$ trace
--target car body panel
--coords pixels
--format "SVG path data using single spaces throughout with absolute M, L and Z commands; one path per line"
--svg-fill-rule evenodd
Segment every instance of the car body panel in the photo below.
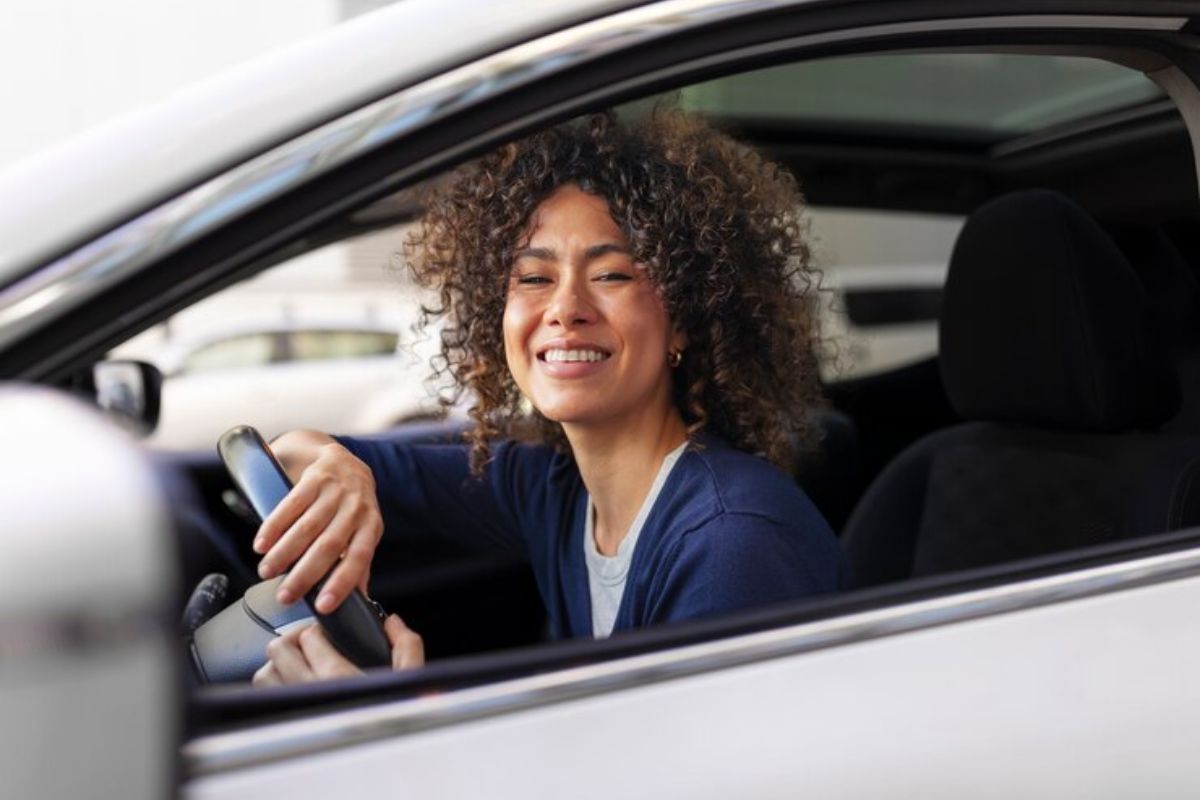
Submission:
M 928 796 L 1188 797 L 1200 790 L 1200 768 L 1192 757 L 1200 726 L 1200 689 L 1193 677 L 1200 664 L 1200 631 L 1192 624 L 1190 611 L 1200 599 L 1200 576 L 930 628 L 915 632 L 636 687 L 404 736 L 402 728 L 368 743 L 195 778 L 184 788 L 187 798 L 247 798 L 298 791 L 399 792 L 415 797 L 654 797 L 659 798 Z M 450 697 L 409 701 L 430 706 L 454 701 Z M 598 776 L 598 761 L 615 765 Z

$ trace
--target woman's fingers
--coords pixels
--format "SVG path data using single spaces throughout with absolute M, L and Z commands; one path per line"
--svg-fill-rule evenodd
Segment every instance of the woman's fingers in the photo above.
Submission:
M 400 670 L 418 667 L 424 665 L 424 655 L 423 640 L 418 634 L 407 627 L 398 615 L 391 614 L 385 622 L 384 628 L 392 647 L 392 661 L 393 669 Z
M 323 586 L 316 603 L 317 610 L 321 613 L 329 613 L 341 604 L 356 586 L 365 586 L 368 577 L 372 558 L 381 535 L 382 527 L 378 520 L 368 517 L 361 526 L 354 531 L 339 564 L 334 570 Z
M 253 675 L 253 683 L 257 686 L 282 685 L 348 677 L 361 674 L 360 670 L 339 653 L 330 642 L 318 624 L 312 624 L 299 629 L 293 629 L 271 641 L 267 647 L 268 662 Z
M 272 662 L 268 660 L 265 664 L 256 671 L 252 678 L 252 684 L 258 687 L 282 685 L 283 681 L 276 671 Z
M 361 670 L 342 655 L 331 643 L 320 626 L 314 624 L 301 631 L 299 639 L 301 650 L 316 679 L 329 679 L 349 677 L 362 674 Z
M 299 629 L 294 628 L 270 642 L 267 647 L 268 662 L 253 675 L 253 683 L 257 686 L 270 686 L 349 677 L 362 674 L 361 670 L 348 660 L 334 647 L 318 624 L 312 624 Z M 399 617 L 393 614 L 386 619 L 384 628 L 392 648 L 392 663 L 395 670 L 411 669 L 424 664 L 423 641 L 419 635 L 407 627 Z
M 315 500 L 319 493 L 319 486 L 316 481 L 300 480 L 261 524 L 252 545 L 253 550 L 258 553 L 267 553 L 275 543 Z
M 301 557 L 313 541 L 328 527 L 338 510 L 338 501 L 328 493 L 322 493 L 315 498 L 312 503 L 290 526 L 282 536 L 274 544 L 259 563 L 259 577 L 266 580 L 287 570 L 297 559 Z
M 339 508 L 320 535 L 310 544 L 304 553 L 291 569 L 277 591 L 277 598 L 281 604 L 290 604 L 303 596 L 332 569 L 342 556 L 354 531 L 354 520 L 344 506 Z M 318 609 L 323 613 L 328 613 L 324 604 L 318 602 Z
M 321 579 L 330 576 L 315 604 L 320 613 L 330 613 L 343 602 L 356 585 L 365 587 L 370 571 L 370 562 L 382 533 L 382 520 L 375 494 L 374 479 L 368 467 L 342 446 L 332 442 L 321 446 L 318 456 L 307 465 L 295 487 L 261 526 L 254 543 L 254 550 L 265 553 L 259 567 L 260 578 L 266 579 L 287 572 L 276 593 L 277 601 L 289 605 L 307 594 Z
M 316 676 L 300 646 L 301 636 L 308 626 L 303 629 L 292 629 L 268 643 L 266 650 L 268 658 L 268 664 L 280 683 L 297 683 L 315 680 Z

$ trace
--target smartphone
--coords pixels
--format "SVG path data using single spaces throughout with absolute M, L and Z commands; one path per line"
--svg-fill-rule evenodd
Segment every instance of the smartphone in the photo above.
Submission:
M 292 489 L 292 483 L 258 431 L 249 426 L 236 426 L 222 435 L 217 446 L 218 452 L 235 486 L 262 522 Z M 356 589 L 339 607 L 329 614 L 316 612 L 315 601 L 328 574 L 305 595 L 305 601 L 335 647 L 352 662 L 362 668 L 391 665 L 390 645 L 382 627 L 386 616 L 381 607 Z

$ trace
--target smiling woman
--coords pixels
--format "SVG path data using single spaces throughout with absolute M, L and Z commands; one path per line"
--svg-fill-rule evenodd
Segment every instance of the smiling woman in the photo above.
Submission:
M 604 114 L 534 135 L 469 165 L 427 203 L 425 220 L 408 245 L 416 277 L 439 291 L 441 307 L 426 310 L 427 320 L 443 315 L 441 367 L 476 398 L 469 446 L 419 446 L 295 432 L 276 440 L 275 449 L 297 486 L 264 523 L 255 543 L 264 579 L 291 568 L 280 589 L 280 601 L 292 602 L 335 566 L 316 606 L 326 612 L 366 581 L 375 547 L 403 547 L 403 530 L 420 530 L 524 555 L 533 568 L 554 636 L 603 636 L 626 629 L 709 616 L 844 588 L 850 583 L 844 557 L 824 518 L 778 464 L 789 456 L 788 437 L 804 429 L 804 415 L 818 399 L 800 198 L 793 180 L 748 149 L 679 111 L 662 111 L 630 124 Z M 348 667 L 315 629 L 276 640 L 258 683 L 342 676 Z M 389 627 L 397 668 L 416 664 L 412 632 L 394 620 Z
M 821 402 L 814 348 L 814 324 L 809 294 L 814 285 L 798 187 L 791 174 L 693 116 L 667 108 L 623 124 L 607 113 L 542 132 L 500 149 L 463 170 L 457 179 L 429 200 L 423 225 L 410 243 L 408 256 L 420 281 L 440 291 L 441 304 L 432 314 L 452 316 L 443 333 L 443 367 L 476 395 L 473 463 L 478 467 L 486 457 L 488 441 L 514 434 L 512 424 L 523 423 L 523 387 L 509 377 L 501 325 L 509 299 L 508 280 L 515 266 L 518 273 L 546 249 L 529 238 L 540 234 L 533 222 L 540 214 L 563 218 L 562 197 L 546 202 L 560 187 L 575 186 L 604 214 L 592 232 L 608 257 L 640 265 L 627 273 L 654 287 L 669 318 L 686 339 L 671 381 L 674 401 L 692 433 L 707 428 L 741 449 L 783 465 L 792 456 L 788 434 L 805 433 L 807 414 Z M 542 413 L 536 416 L 542 439 L 564 445 L 561 427 Z M 606 274 L 608 263 L 597 259 L 593 269 Z
M 679 366 L 687 338 L 671 325 L 659 293 L 643 267 L 635 264 L 624 235 L 608 213 L 606 201 L 569 183 L 544 200 L 531 219 L 529 245 L 515 253 L 503 323 L 506 361 L 514 381 L 540 414 L 569 430 L 568 438 L 621 436 L 639 441 L 662 436 L 681 442 L 684 436 L 682 419 L 672 405 L 669 373 L 664 364 Z

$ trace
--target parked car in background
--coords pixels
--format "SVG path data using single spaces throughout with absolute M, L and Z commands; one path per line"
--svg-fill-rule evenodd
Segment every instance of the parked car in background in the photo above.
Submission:
M 222 324 L 205 335 L 175 336 L 157 352 L 139 353 L 136 346 L 121 349 L 126 356 L 141 355 L 163 372 L 161 411 L 157 425 L 145 441 L 148 446 L 166 450 L 204 450 L 234 424 L 250 424 L 269 438 L 292 429 L 338 430 L 357 434 L 380 432 L 404 423 L 442 419 L 445 415 L 430 381 L 428 361 L 414 352 L 411 331 L 405 340 L 396 324 L 372 323 L 356 318 L 316 317 L 273 322 Z
M 1194 750 L 1200 731 L 1200 645 L 1191 616 L 1200 599 L 1198 359 L 1200 222 L 1194 142 L 1200 141 L 1199 2 L 821 0 L 526 3 L 406 0 L 0 177 L 0 434 L 9 447 L 2 505 L 11 530 L 0 542 L 0 708 L 0 772 L 16 795 L 220 798 L 371 793 L 434 797 L 1195 796 L 1200 790 Z M 430 543 L 415 530 L 404 563 L 375 563 L 371 591 L 425 636 L 431 662 L 422 670 L 270 692 L 232 686 L 182 688 L 173 611 L 206 567 L 186 552 L 179 586 L 172 585 L 172 518 L 202 512 L 237 546 L 254 528 L 223 500 L 231 487 L 212 452 L 150 454 L 65 395 L 96 399 L 95 375 L 116 348 L 216 293 L 326 245 L 411 224 L 428 181 L 508 139 L 597 109 L 658 101 L 665 95 L 708 116 L 796 173 L 813 208 L 906 216 L 869 260 L 832 247 L 831 288 L 861 331 L 938 321 L 937 355 L 827 382 L 829 407 L 809 409 L 824 435 L 813 459 L 798 458 L 794 476 L 837 523 L 861 585 L 847 594 L 594 641 L 545 642 L 537 592 L 519 563 Z M 454 430 L 406 427 L 383 435 L 409 441 L 444 441 Z M 133 410 L 147 405 L 114 390 L 112 404 Z M 166 494 L 157 481 L 190 489 L 193 499 Z M 938 246 L 946 263 L 919 255 Z

